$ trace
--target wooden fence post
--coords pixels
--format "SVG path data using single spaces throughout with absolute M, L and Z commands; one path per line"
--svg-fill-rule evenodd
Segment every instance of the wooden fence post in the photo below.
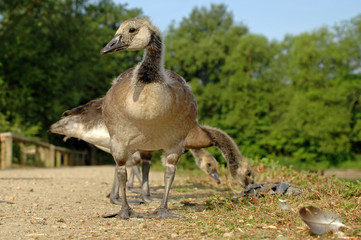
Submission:
M 0 169 L 4 169 L 5 167 L 5 143 L 3 138 L 0 134 L 1 145 L 1 149 L 0 162 Z
M 55 166 L 54 162 L 55 164 L 55 147 L 54 145 L 50 145 L 50 149 L 49 150 L 50 152 L 48 162 L 47 167 L 53 167 Z
M 60 151 L 56 151 L 56 167 L 60 167 L 61 165 L 61 155 L 62 155 Z
M 26 149 L 24 142 L 19 142 L 20 150 L 20 158 L 19 165 L 23 167 L 26 165 L 26 160 L 27 156 Z
M 12 146 L 13 148 L 12 142 L 13 142 L 11 133 L 3 133 L 1 137 L 1 164 L 0 169 L 10 168 L 12 164 Z
M 63 167 L 64 166 L 68 166 L 69 164 L 69 157 L 70 153 L 68 152 L 66 153 L 64 153 Z

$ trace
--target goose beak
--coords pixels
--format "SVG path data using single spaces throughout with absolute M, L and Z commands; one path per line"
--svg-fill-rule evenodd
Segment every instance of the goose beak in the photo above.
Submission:
M 121 50 L 125 48 L 125 45 L 121 43 L 121 36 L 122 35 L 118 34 L 113 37 L 113 39 L 99 52 L 103 55 L 107 54 L 108 53 L 117 51 Z
M 209 174 L 217 183 L 218 184 L 222 183 L 221 182 L 219 178 L 218 174 L 216 170 L 213 171 L 213 172 Z

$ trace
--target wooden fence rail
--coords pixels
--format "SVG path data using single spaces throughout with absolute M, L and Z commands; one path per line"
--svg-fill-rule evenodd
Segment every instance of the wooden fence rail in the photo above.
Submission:
M 25 166 L 27 157 L 29 155 L 34 155 L 36 162 L 38 162 L 42 165 L 46 167 L 54 167 L 74 165 L 84 165 L 85 163 L 86 151 L 76 151 L 43 142 L 36 140 L 20 136 L 15 135 L 9 132 L 4 133 L 0 133 L 1 150 L 0 161 L 0 169 L 11 168 L 13 163 L 13 142 L 18 142 L 20 150 L 19 163 L 20 166 Z

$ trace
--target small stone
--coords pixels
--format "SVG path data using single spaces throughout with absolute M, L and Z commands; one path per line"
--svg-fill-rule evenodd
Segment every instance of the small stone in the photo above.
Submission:
M 223 237 L 228 238 L 230 238 L 234 236 L 234 233 L 232 232 L 227 232 L 229 233 L 225 233 L 224 232 Z
M 289 183 L 285 182 L 279 182 L 276 188 L 276 191 L 277 195 L 280 195 L 286 192 L 287 190 L 291 185 Z
M 175 238 L 179 235 L 176 233 L 172 233 L 171 236 L 171 238 Z
M 301 195 L 303 190 L 305 189 L 293 188 L 294 187 L 289 187 L 286 192 L 285 194 L 288 195 L 295 195 L 293 196 Z

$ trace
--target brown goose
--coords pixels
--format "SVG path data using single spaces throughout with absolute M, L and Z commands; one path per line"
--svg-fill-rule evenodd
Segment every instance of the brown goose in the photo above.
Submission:
M 105 96 L 102 107 L 102 115 L 110 136 L 110 149 L 116 164 L 116 169 L 121 193 L 122 207 L 118 213 L 110 214 L 104 217 L 113 217 L 118 215 L 124 219 L 131 217 L 158 217 L 162 218 L 175 217 L 181 216 L 170 212 L 167 205 L 170 188 L 174 179 L 177 163 L 184 150 L 184 140 L 192 127 L 196 125 L 197 104 L 193 95 L 182 77 L 170 71 L 166 71 L 163 66 L 163 48 L 161 32 L 146 18 L 134 18 L 125 21 L 121 24 L 112 40 L 101 50 L 102 54 L 123 50 L 136 50 L 145 49 L 143 60 L 134 68 L 128 70 L 119 76 L 117 81 L 109 90 Z M 160 206 L 151 214 L 142 215 L 135 212 L 128 204 L 126 194 L 126 188 L 127 174 L 125 166 L 131 154 L 138 150 L 145 151 L 152 151 L 162 149 L 164 158 L 166 162 L 164 196 Z
M 110 42 L 100 51 L 104 54 L 115 51 L 145 49 L 144 59 L 136 67 L 128 70 L 119 76 L 117 82 L 113 85 L 104 98 L 102 106 L 102 116 L 110 137 L 110 149 L 116 163 L 116 170 L 122 196 L 122 208 L 117 214 L 110 214 L 104 217 L 113 217 L 117 215 L 125 219 L 132 217 L 181 217 L 176 214 L 170 213 L 167 206 L 169 191 L 174 178 L 177 162 L 184 149 L 184 141 L 191 129 L 193 133 L 201 131 L 196 121 L 197 107 L 194 97 L 185 81 L 178 75 L 163 68 L 163 50 L 162 39 L 159 29 L 152 25 L 147 18 L 135 18 L 123 22 Z M 125 165 L 132 153 L 138 150 L 151 151 L 163 148 L 166 161 L 165 182 L 165 192 L 161 205 L 153 214 L 141 215 L 133 211 L 128 204 L 126 196 L 126 186 L 127 176 Z M 209 136 L 211 145 L 218 140 L 214 130 L 210 128 L 205 131 Z M 245 174 L 242 185 L 253 175 L 248 171 L 242 172 L 237 170 L 232 173 Z M 238 161 L 234 161 L 231 155 L 233 167 Z M 197 146 L 201 144 L 198 142 L 190 142 Z M 100 140 L 107 136 L 101 135 Z

